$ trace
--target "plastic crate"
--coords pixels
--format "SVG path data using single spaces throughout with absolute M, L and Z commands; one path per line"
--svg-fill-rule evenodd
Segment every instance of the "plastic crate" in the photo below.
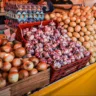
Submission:
M 42 22 L 42 25 L 47 25 L 52 21 L 50 20 L 48 21 L 44 21 L 31 23 L 21 24 L 18 25 L 18 28 L 16 34 L 16 40 L 17 40 L 23 43 L 24 44 L 28 43 L 26 42 L 28 41 L 24 38 L 23 33 L 23 29 L 28 28 L 30 29 L 31 28 L 34 26 L 37 26 L 41 24 Z M 56 21 L 55 20 L 55 22 L 56 22 Z
M 52 64 L 51 67 L 51 80 L 50 81 L 51 83 L 65 76 L 69 75 L 69 74 L 74 72 L 86 66 L 86 65 L 90 59 L 91 55 L 91 53 L 89 56 L 79 60 L 70 64 L 65 65 L 62 67 L 58 69 L 54 68 Z

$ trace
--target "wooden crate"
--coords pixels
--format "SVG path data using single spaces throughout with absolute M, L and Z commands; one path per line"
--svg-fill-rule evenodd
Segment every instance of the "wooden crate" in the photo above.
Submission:
M 43 88 L 45 86 L 49 84 L 50 78 L 50 69 L 45 70 L 47 71 L 43 71 L 35 75 L 29 77 L 23 80 L 19 81 L 16 83 L 8 86 L 2 89 L 0 89 L 0 96 L 21 96 L 25 94 L 30 91 L 33 91 L 39 88 Z

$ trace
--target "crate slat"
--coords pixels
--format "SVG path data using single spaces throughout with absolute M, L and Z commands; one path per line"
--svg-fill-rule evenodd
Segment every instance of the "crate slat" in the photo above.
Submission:
M 10 85 L 0 90 L 0 96 L 21 96 L 25 94 L 30 91 L 33 91 L 39 88 L 41 88 L 49 84 L 50 80 L 50 69 L 47 69 L 47 70 L 37 73 L 39 74 L 34 75 L 22 80 L 17 82 L 17 83 Z

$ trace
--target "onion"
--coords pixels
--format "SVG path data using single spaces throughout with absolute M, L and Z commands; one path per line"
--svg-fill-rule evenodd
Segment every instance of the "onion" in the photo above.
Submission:
M 8 76 L 8 79 L 9 83 L 14 83 L 18 81 L 19 79 L 19 74 L 16 72 L 10 72 Z
M 29 72 L 30 76 L 33 75 L 37 74 L 38 72 L 38 70 L 34 68 Z
M 29 76 L 29 74 L 27 70 L 21 70 L 19 73 L 19 78 L 22 79 L 23 79 Z
M 40 71 L 42 71 L 47 70 L 48 66 L 49 65 L 43 62 L 40 62 L 37 66 L 37 70 Z
M 29 61 L 29 58 L 25 58 L 21 61 L 24 63 L 27 61 Z
M 3 64 L 3 68 L 2 66 L 3 71 L 9 71 L 11 68 L 11 63 L 7 62 L 6 62 L 4 63 Z
M 17 67 L 12 67 L 10 70 L 10 72 L 18 72 L 18 71 Z
M 39 59 L 35 57 L 33 57 L 29 58 L 30 61 L 34 63 L 35 67 L 39 62 Z
M 4 45 L 8 43 L 8 40 L 7 39 L 3 39 L 2 41 L 2 45 Z
M 14 52 L 10 52 L 9 54 L 13 55 L 15 58 L 15 56 Z
M 23 46 L 22 45 L 21 43 L 18 43 L 14 45 L 14 48 L 15 50 Z
M 24 69 L 30 71 L 34 68 L 34 64 L 30 61 L 26 61 L 23 65 Z
M 2 72 L 2 77 L 6 79 L 7 79 L 8 75 L 7 71 L 6 73 L 5 71 L 3 74 Z
M 5 52 L 0 52 L 0 58 L 3 59 L 6 54 Z
M 80 32 L 81 28 L 78 24 L 75 28 L 76 33 L 77 32 Z
M 2 88 L 6 86 L 6 80 L 4 78 L 0 78 L 0 88 Z
M 11 47 L 13 47 L 13 43 L 11 42 L 7 42 L 9 43 L 5 44 Z
M 14 58 L 14 56 L 10 54 L 6 54 L 4 57 L 4 61 L 7 62 L 12 62 Z
M 12 50 L 11 46 L 6 45 L 2 47 L 1 50 L 8 53 L 12 51 Z
M 25 48 L 21 47 L 17 49 L 16 48 L 15 53 L 16 57 L 22 57 L 26 55 L 26 51 Z
M 22 63 L 20 58 L 15 58 L 12 62 L 13 66 L 16 67 L 20 66 Z
M 0 70 L 3 66 L 3 63 L 1 58 L 0 61 Z

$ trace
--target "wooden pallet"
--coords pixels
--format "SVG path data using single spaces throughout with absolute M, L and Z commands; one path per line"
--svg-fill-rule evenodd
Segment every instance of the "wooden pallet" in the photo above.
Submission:
M 25 94 L 30 91 L 33 91 L 39 88 L 41 88 L 49 84 L 50 78 L 50 69 L 46 69 L 48 70 L 39 73 L 35 75 L 29 77 L 23 80 L 19 81 L 16 83 L 8 86 L 2 89 L 0 89 L 0 96 L 21 96 Z

